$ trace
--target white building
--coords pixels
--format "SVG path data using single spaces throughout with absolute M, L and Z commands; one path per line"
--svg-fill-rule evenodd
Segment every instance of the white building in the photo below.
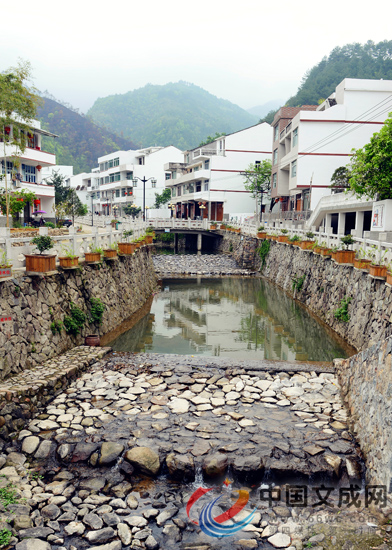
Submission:
M 290 218 L 290 213 L 314 210 L 322 197 L 331 195 L 331 177 L 336 169 L 349 163 L 352 150 L 363 147 L 370 139 L 374 133 L 379 131 L 392 108 L 392 81 L 356 79 L 346 78 L 338 85 L 334 93 L 318 106 L 306 106 L 297 110 L 291 117 L 285 112 L 293 108 L 283 107 L 276 115 L 273 124 L 274 132 L 273 143 L 272 196 L 280 201 L 282 211 L 289 213 L 280 217 Z
M 74 188 L 74 181 L 76 177 L 79 185 L 87 188 L 87 204 L 89 209 L 104 215 L 115 216 L 121 216 L 125 205 L 134 205 L 143 208 L 144 203 L 147 208 L 151 208 L 155 201 L 155 193 L 161 194 L 165 187 L 165 176 L 164 166 L 169 160 L 182 161 L 182 152 L 173 146 L 165 147 L 151 147 L 138 150 L 118 151 L 98 158 L 99 167 L 88 174 L 82 174 L 71 178 L 71 184 Z M 141 178 L 134 184 L 134 178 Z M 143 179 L 148 180 L 143 186 Z
M 41 210 L 45 211 L 44 218 L 54 220 L 54 187 L 46 184 L 42 177 L 42 170 L 47 167 L 56 165 L 55 155 L 41 150 L 41 141 L 42 135 L 53 137 L 58 137 L 53 134 L 41 129 L 40 121 L 32 121 L 31 130 L 27 135 L 27 146 L 22 155 L 15 146 L 10 145 L 6 145 L 4 154 L 3 147 L 1 147 L 1 173 L 5 174 L 5 167 L 4 156 L 6 157 L 8 189 L 12 191 L 25 190 L 34 192 L 37 198 L 33 205 L 27 204 L 22 214 L 24 223 L 31 221 L 31 216 L 34 211 Z M 20 166 L 15 168 L 11 158 L 14 154 L 20 158 Z M 12 127 L 6 128 L 6 132 L 12 135 Z M 4 188 L 5 184 L 4 179 L 0 181 L 0 185 Z
M 271 126 L 265 122 L 240 131 L 221 137 L 206 145 L 185 152 L 181 162 L 173 160 L 164 166 L 167 179 L 166 186 L 170 188 L 172 193 L 172 204 L 176 206 L 174 216 L 195 219 L 199 217 L 220 221 L 232 218 L 242 218 L 253 214 L 256 210 L 256 203 L 244 186 L 244 176 L 240 174 L 252 163 L 255 164 L 271 157 Z

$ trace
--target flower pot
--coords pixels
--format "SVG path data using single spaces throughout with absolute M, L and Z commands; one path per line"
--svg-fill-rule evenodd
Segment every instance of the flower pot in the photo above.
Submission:
M 87 335 L 85 338 L 85 345 L 88 346 L 96 346 L 94 347 L 100 346 L 100 339 L 99 335 L 95 335 L 95 334 L 93 335 Z
M 265 232 L 258 232 L 257 234 L 257 238 L 261 239 L 265 239 L 267 235 L 267 233 Z
M 217 225 L 215 224 L 211 224 L 210 226 L 210 230 L 216 230 L 217 229 Z
M 369 269 L 369 266 L 371 262 L 371 260 L 365 259 L 361 259 L 355 258 L 354 261 L 354 267 L 360 269 Z
M 26 271 L 31 272 L 35 272 L 42 273 L 51 271 L 55 271 L 56 267 L 56 255 L 31 255 L 25 254 L 26 262 Z
M 220 229 L 226 229 L 226 225 L 225 224 L 221 224 L 220 227 Z
M 104 249 L 103 254 L 104 252 L 104 257 L 107 259 L 113 259 L 117 257 L 117 250 L 115 249 Z
M 153 242 L 153 236 L 151 235 L 147 235 L 145 238 L 146 244 L 152 244 Z
M 313 246 L 315 241 L 300 241 L 299 244 L 300 248 L 304 250 L 307 250 L 312 249 Z
M 392 285 L 392 273 L 389 271 L 387 271 L 387 275 L 386 282 L 391 285 Z
M 101 254 L 98 252 L 86 252 L 85 255 L 85 261 L 86 263 L 99 262 L 101 259 Z
M 355 252 L 356 251 L 346 250 L 338 250 L 335 254 L 333 259 L 335 259 L 337 263 L 350 263 L 352 264 L 354 262 Z
M 135 247 L 135 243 L 118 243 L 119 252 L 123 254 L 125 254 L 129 255 L 134 253 Z
M 378 265 L 370 264 L 369 267 L 369 274 L 375 277 L 381 277 L 385 278 L 387 275 L 387 267 L 382 265 Z
M 69 268 L 78 266 L 79 260 L 79 258 L 78 257 L 74 258 L 64 257 L 59 257 L 59 259 L 60 267 L 65 268 Z
M 0 279 L 5 278 L 12 277 L 12 265 L 8 265 L 10 266 L 0 266 Z

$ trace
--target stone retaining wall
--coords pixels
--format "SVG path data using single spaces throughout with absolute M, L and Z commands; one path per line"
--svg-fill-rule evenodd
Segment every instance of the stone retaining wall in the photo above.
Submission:
M 350 413 L 349 418 L 350 428 L 356 436 L 366 460 L 368 482 L 386 485 L 389 489 L 392 478 L 392 444 L 391 433 L 392 411 L 392 367 L 391 362 L 392 338 L 389 338 L 346 360 L 335 360 L 335 365 L 342 390 L 342 396 Z
M 131 256 L 122 256 L 115 260 L 89 265 L 85 264 L 74 270 L 63 270 L 51 275 L 25 276 L 24 272 L 17 274 L 13 279 L 0 283 L 0 310 L 3 323 L 0 319 L 0 379 L 39 365 L 43 362 L 82 343 L 85 335 L 98 332 L 98 327 L 87 321 L 82 333 L 76 336 L 68 335 L 63 328 L 60 334 L 52 334 L 51 324 L 56 321 L 63 321 L 65 315 L 70 315 L 70 303 L 72 302 L 85 312 L 88 320 L 91 307 L 90 298 L 100 298 L 106 307 L 99 330 L 100 335 L 112 330 L 139 309 L 156 288 L 156 279 L 149 247 L 144 247 Z

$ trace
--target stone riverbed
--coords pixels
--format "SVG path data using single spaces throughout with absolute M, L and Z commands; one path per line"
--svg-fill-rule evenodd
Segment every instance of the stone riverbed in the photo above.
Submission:
M 227 255 L 157 255 L 153 256 L 154 267 L 158 277 L 168 276 L 199 275 L 208 276 L 231 275 L 254 275 L 253 271 L 247 270 L 239 267 L 235 259 Z
M 216 359 L 147 354 L 112 353 L 97 361 L 64 391 L 56 395 L 15 437 L 0 456 L 0 488 L 13 483 L 20 498 L 16 504 L 1 505 L 2 529 L 12 529 L 11 547 L 20 550 L 92 550 L 167 549 L 200 550 L 237 548 L 344 549 L 389 548 L 389 527 L 380 527 L 379 518 L 364 506 L 363 465 L 358 447 L 347 429 L 345 411 L 340 400 L 338 383 L 330 367 L 318 364 L 238 362 Z M 201 486 L 214 488 L 212 494 L 222 497 L 214 509 L 214 517 L 232 506 L 241 490 L 250 497 L 247 506 L 228 523 L 234 525 L 254 509 L 255 513 L 250 524 L 227 539 L 214 538 L 202 531 L 197 523 L 201 507 L 207 502 L 201 499 L 186 513 L 188 499 Z M 359 508 L 342 499 L 350 486 L 357 487 Z M 298 487 L 309 496 L 306 505 L 298 506 L 298 493 L 290 493 L 292 487 Z M 320 503 L 321 493 L 327 489 L 329 498 Z

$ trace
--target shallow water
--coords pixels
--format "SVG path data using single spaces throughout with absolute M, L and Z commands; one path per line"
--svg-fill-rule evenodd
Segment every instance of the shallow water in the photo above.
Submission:
M 352 352 L 338 336 L 311 316 L 306 310 L 273 284 L 258 278 L 227 277 L 204 279 L 167 279 L 162 281 L 162 291 L 154 297 L 150 309 L 129 328 L 129 320 L 126 332 L 106 343 L 116 351 L 171 353 L 186 355 L 199 355 L 262 360 L 332 361 L 335 357 L 348 357 Z

